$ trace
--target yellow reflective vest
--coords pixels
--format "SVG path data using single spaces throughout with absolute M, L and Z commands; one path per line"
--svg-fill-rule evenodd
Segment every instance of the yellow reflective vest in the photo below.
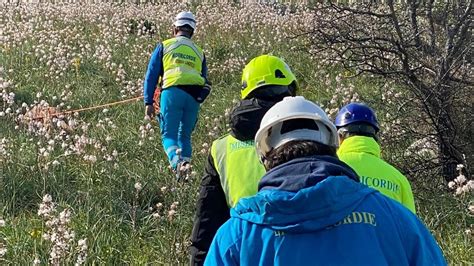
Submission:
M 349 165 L 360 177 L 361 183 L 378 190 L 383 194 L 399 202 L 409 209 L 414 213 L 416 213 L 412 190 L 407 178 L 403 175 L 395 168 L 380 158 L 380 146 L 372 137 L 358 136 L 353 136 L 344 140 L 340 146 L 337 152 L 339 159 Z
M 226 135 L 213 142 L 211 149 L 211 154 L 214 161 L 214 165 L 220 178 L 221 185 L 224 191 L 226 198 L 228 207 L 234 207 L 240 198 L 245 197 L 252 196 L 256 194 L 258 190 L 258 183 L 266 172 L 264 167 L 260 162 L 254 146 L 253 140 L 245 141 L 238 140 L 230 135 Z
M 202 64 L 204 59 L 204 55 L 201 49 L 188 38 L 183 36 L 179 36 L 163 42 L 163 67 L 162 88 L 164 89 L 172 86 L 181 85 L 196 85 L 203 86 L 205 83 L 205 79 L 201 76 L 202 68 Z

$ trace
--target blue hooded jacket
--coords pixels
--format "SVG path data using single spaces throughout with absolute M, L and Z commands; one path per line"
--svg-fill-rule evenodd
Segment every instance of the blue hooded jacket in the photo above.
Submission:
M 262 179 L 256 196 L 241 199 L 231 211 L 231 218 L 217 231 L 204 265 L 372 265 L 447 265 L 440 249 L 429 231 L 415 215 L 399 203 L 358 182 L 358 177 L 347 165 L 333 157 L 325 156 L 298 158 L 270 170 Z

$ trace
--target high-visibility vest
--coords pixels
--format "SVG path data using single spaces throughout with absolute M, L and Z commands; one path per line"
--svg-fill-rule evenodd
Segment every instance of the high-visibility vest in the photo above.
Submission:
M 253 140 L 245 141 L 239 141 L 229 134 L 214 141 L 211 148 L 211 154 L 213 158 L 215 167 L 220 177 L 221 185 L 225 193 L 227 203 L 229 207 L 234 207 L 240 198 L 245 197 L 252 196 L 256 194 L 258 190 L 258 183 L 265 173 L 265 168 L 260 162 L 254 146 Z
M 202 64 L 204 59 L 204 55 L 200 47 L 194 44 L 189 38 L 183 36 L 179 36 L 163 42 L 163 67 L 162 88 L 164 89 L 172 86 L 181 85 L 196 85 L 203 86 L 205 83 L 205 79 L 201 76 L 202 68 Z
M 399 202 L 409 209 L 414 213 L 416 213 L 413 194 L 410 184 L 405 176 L 392 166 L 380 158 L 381 153 L 379 144 L 371 137 L 359 136 L 351 136 L 342 142 L 337 152 L 339 159 L 349 165 L 360 177 L 360 182 L 368 186 L 378 190 L 383 194 Z

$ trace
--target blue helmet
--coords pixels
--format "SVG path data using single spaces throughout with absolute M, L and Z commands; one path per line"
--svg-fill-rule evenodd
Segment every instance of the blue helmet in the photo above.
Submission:
M 379 129 L 379 125 L 375 113 L 371 108 L 364 104 L 358 103 L 351 103 L 341 108 L 337 115 L 335 120 L 335 124 L 337 128 L 344 127 L 355 123 L 359 124 L 364 123 L 373 126 L 376 131 L 380 130 Z

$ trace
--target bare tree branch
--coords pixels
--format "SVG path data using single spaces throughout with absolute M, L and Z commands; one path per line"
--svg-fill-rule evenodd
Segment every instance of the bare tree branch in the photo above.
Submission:
M 400 84 L 415 97 L 416 101 L 409 102 L 420 111 L 420 116 L 432 131 L 427 131 L 427 127 L 423 127 L 425 134 L 435 134 L 439 147 L 439 154 L 443 167 L 443 174 L 448 181 L 455 172 L 455 163 L 463 163 L 461 139 L 467 138 L 454 118 L 464 114 L 462 100 L 458 95 L 469 95 L 468 88 L 473 85 L 470 58 L 472 42 L 472 0 L 456 4 L 451 2 L 437 3 L 433 0 L 425 1 L 409 0 L 407 5 L 396 5 L 393 0 L 388 0 L 386 5 L 369 4 L 352 6 L 340 5 L 332 3 L 324 7 L 324 15 L 317 16 L 314 28 L 305 33 L 311 39 L 311 49 L 327 60 L 339 64 L 348 69 L 356 70 L 357 75 L 366 73 L 393 80 Z M 421 134 L 419 130 L 413 126 L 408 131 L 417 136 Z M 472 106 L 472 101 L 468 103 Z
M 417 13 L 418 13 L 417 9 L 419 4 L 418 4 L 416 0 L 411 0 L 409 1 L 410 7 L 409 5 L 410 13 L 410 17 L 413 33 L 415 44 L 417 47 L 421 46 L 421 40 L 419 34 L 420 34 L 419 31 L 417 17 Z
M 429 25 L 430 42 L 429 45 L 431 49 L 431 50 L 435 50 L 436 34 L 433 17 L 433 4 L 435 0 L 429 0 L 427 4 L 427 9 L 426 14 L 427 12 L 427 17 Z

